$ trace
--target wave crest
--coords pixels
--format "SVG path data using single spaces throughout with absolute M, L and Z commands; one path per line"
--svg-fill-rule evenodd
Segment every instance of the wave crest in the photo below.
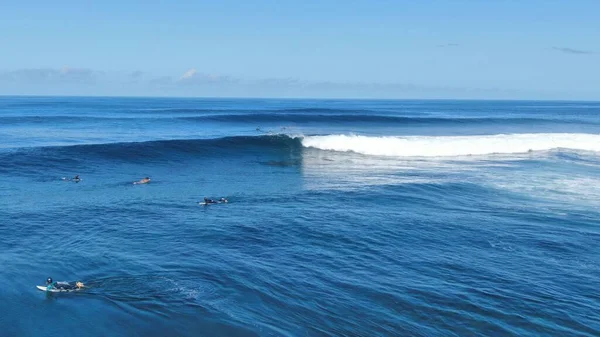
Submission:
M 562 148 L 567 149 L 589 151 L 600 151 L 600 135 L 594 134 L 562 133 L 552 134 L 509 134 L 470 136 L 416 136 L 394 137 L 374 137 L 354 135 L 342 135 L 308 136 L 301 139 L 304 147 L 343 152 L 354 152 L 358 154 L 398 157 L 441 157 L 496 154 L 511 154 L 524 153 L 532 151 L 543 151 Z

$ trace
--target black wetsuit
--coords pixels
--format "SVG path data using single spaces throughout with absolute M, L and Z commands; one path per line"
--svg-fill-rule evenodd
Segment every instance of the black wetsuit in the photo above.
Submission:
M 75 284 L 71 284 L 67 282 L 54 282 L 47 286 L 48 291 L 49 290 L 54 289 L 62 291 L 65 291 L 76 290 L 77 288 Z

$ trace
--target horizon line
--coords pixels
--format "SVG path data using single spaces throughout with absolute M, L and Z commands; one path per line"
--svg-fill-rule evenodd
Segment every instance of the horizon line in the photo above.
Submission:
M 600 103 L 600 100 L 590 99 L 531 99 L 487 98 L 381 98 L 355 97 L 351 98 L 345 97 L 323 97 L 319 98 L 311 97 L 246 97 L 224 96 L 156 96 L 134 95 L 47 95 L 13 94 L 0 94 L 0 97 L 33 97 L 31 98 L 40 97 L 85 98 L 135 98 L 162 99 L 197 99 L 214 100 L 219 99 L 242 100 L 313 100 L 317 101 L 340 100 L 369 101 L 497 101 L 530 102 L 579 102 Z

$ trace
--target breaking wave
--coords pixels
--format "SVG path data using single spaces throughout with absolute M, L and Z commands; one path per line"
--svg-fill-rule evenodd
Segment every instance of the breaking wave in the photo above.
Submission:
M 565 149 L 587 151 L 600 151 L 600 135 L 594 134 L 577 134 L 571 133 L 541 134 L 510 134 L 467 136 L 416 136 L 394 137 L 372 137 L 356 135 L 338 135 L 310 136 L 302 138 L 302 145 L 306 147 L 332 151 L 351 152 L 367 155 L 398 157 L 441 157 L 498 154 L 513 154 L 556 149 Z

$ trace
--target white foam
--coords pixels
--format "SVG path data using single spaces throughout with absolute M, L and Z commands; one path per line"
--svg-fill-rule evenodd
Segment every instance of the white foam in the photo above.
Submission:
M 543 151 L 562 148 L 567 149 L 589 151 L 600 151 L 600 135 L 596 134 L 561 133 L 540 133 L 536 134 L 510 134 L 463 136 L 416 136 L 394 137 L 375 137 L 352 135 L 307 136 L 302 139 L 302 146 L 316 149 L 347 152 L 352 152 L 369 155 L 396 157 L 441 157 L 498 154 L 510 154 L 525 153 L 531 151 Z

